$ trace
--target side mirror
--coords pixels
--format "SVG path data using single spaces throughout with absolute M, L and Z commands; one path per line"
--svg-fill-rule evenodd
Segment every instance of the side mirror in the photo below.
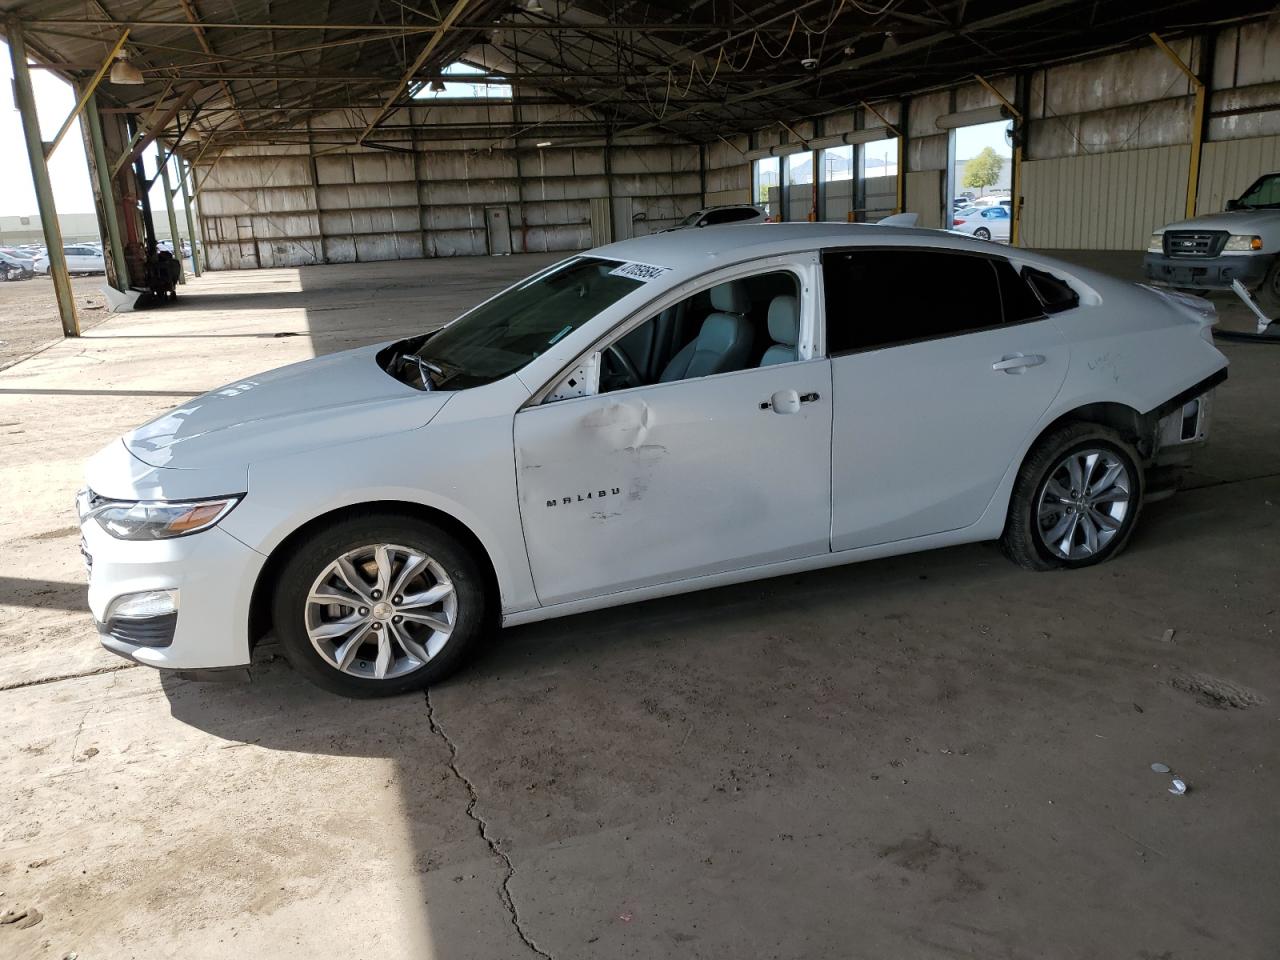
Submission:
M 1228 199 L 1226 203 L 1226 210 L 1229 211 L 1240 209 L 1239 199 Z

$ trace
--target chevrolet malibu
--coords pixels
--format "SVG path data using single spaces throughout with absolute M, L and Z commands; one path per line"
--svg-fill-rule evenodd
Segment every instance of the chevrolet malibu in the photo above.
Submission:
M 79 504 L 91 608 L 106 648 L 146 665 L 198 673 L 248 665 L 255 640 L 272 629 L 295 669 L 326 689 L 357 697 L 396 693 L 438 682 L 493 628 L 753 579 L 993 538 L 1015 562 L 1035 570 L 1084 567 L 1117 555 L 1131 535 L 1144 502 L 1167 492 L 1209 427 L 1211 391 L 1226 375 L 1226 360 L 1212 345 L 1213 310 L 1203 300 L 1141 287 L 1031 253 L 935 231 L 846 224 L 766 224 L 672 233 L 615 243 L 566 259 L 508 288 L 442 328 L 406 339 L 309 360 L 219 388 L 136 429 L 92 458 Z

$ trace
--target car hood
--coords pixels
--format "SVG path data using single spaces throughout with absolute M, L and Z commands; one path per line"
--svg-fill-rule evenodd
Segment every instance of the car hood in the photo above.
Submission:
M 422 392 L 385 374 L 374 357 L 383 344 L 315 358 L 241 380 L 196 398 L 125 435 L 123 442 L 133 456 L 150 466 L 180 469 L 199 469 L 258 460 L 309 449 L 415 429 L 430 421 L 453 394 Z
M 1167 230 L 1192 230 L 1199 229 L 1224 230 L 1239 234 L 1257 233 L 1263 230 L 1273 230 L 1280 221 L 1280 209 L 1259 209 L 1257 210 L 1237 210 L 1205 215 L 1169 224 L 1162 229 Z

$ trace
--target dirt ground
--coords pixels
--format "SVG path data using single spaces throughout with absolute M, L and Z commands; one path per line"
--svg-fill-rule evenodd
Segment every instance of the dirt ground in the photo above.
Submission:
M 47 277 L 37 276 L 25 281 L 0 282 L 0 371 L 61 339 L 61 327 L 52 283 Z M 104 276 L 72 277 L 72 283 L 82 330 L 90 330 L 107 317 L 105 297 L 101 290 L 106 281 Z
M 87 612 L 71 502 L 85 458 L 125 429 L 191 395 L 267 367 L 428 327 L 549 259 L 516 257 L 211 274 L 190 285 L 178 307 L 115 317 L 75 342 L 59 343 L 0 373 L 0 866 L 0 910 L 39 910 L 38 924 L 0 924 L 0 958 L 91 958 L 730 958 L 1272 958 L 1280 954 L 1277 726 L 1280 522 L 1280 349 L 1224 342 L 1232 377 L 1217 393 L 1214 433 L 1185 492 L 1147 508 L 1129 550 L 1114 562 L 1071 574 L 1029 574 L 988 545 L 969 546 L 722 589 L 504 631 L 462 675 L 424 695 L 368 704 L 337 699 L 306 685 L 265 645 L 247 683 L 191 683 L 132 666 L 101 651 Z M 1166 763 L 1191 786 L 1175 797 L 1151 763 Z

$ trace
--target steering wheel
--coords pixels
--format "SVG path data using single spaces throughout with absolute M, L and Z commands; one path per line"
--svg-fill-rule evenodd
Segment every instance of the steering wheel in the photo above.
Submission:
M 628 387 L 634 387 L 643 385 L 643 378 L 629 357 L 615 343 L 606 348 L 605 352 L 614 362 L 622 375 L 626 378 Z

